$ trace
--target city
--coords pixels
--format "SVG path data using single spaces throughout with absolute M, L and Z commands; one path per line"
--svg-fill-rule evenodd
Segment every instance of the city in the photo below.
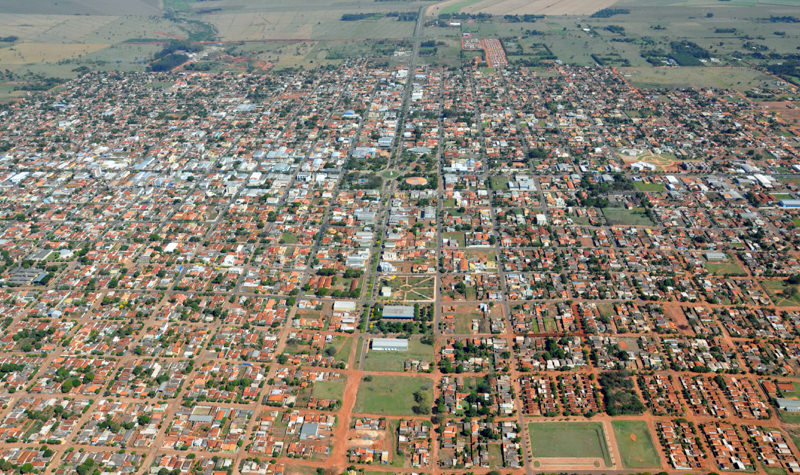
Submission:
M 555 66 L 543 72 L 414 66 L 379 67 L 366 60 L 350 60 L 324 74 L 92 73 L 70 82 L 61 90 L 35 96 L 2 112 L 2 213 L 2 325 L 0 443 L 3 470 L 27 464 L 40 473 L 302 473 L 325 469 L 438 473 L 554 471 L 799 470 L 797 446 L 800 300 L 800 264 L 797 259 L 798 168 L 796 142 L 782 132 L 798 128 L 731 91 L 702 89 L 649 92 L 632 87 L 616 69 Z

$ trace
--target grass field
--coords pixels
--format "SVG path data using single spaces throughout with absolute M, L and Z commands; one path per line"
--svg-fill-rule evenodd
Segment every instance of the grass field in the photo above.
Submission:
M 634 186 L 638 191 L 647 192 L 662 192 L 666 190 L 666 188 L 663 184 L 657 183 L 652 183 L 646 182 L 638 181 L 634 182 Z
M 625 468 L 632 468 L 634 469 L 656 467 L 660 466 L 660 460 L 648 428 L 644 421 L 618 421 L 614 420 L 612 425 L 620 454 L 622 463 Z
M 360 381 L 357 398 L 353 413 L 398 415 L 409 416 L 413 415 L 412 408 L 415 404 L 413 394 L 420 390 L 431 393 L 431 383 L 427 378 L 411 377 L 370 376 L 372 381 Z
M 604 208 L 603 213 L 611 225 L 638 225 L 651 226 L 654 224 L 646 215 L 645 217 L 643 208 L 634 208 L 630 209 L 618 208 Z
M 727 262 L 706 262 L 705 267 L 711 274 L 724 276 L 725 275 L 742 276 L 747 274 L 745 270 L 737 263 L 733 261 Z
M 490 176 L 490 189 L 495 190 L 504 191 L 508 189 L 508 177 L 502 176 L 498 176 Z
M 379 351 L 368 351 L 365 358 L 363 370 L 368 371 L 387 371 L 402 372 L 404 369 L 404 363 L 406 360 L 413 359 L 433 362 L 434 358 L 433 351 L 433 346 L 422 344 L 419 337 L 414 337 L 409 340 L 409 350 L 405 352 Z
M 691 86 L 704 87 L 733 88 L 744 90 L 754 87 L 759 87 L 770 80 L 768 76 L 752 69 L 740 67 L 725 67 L 713 68 L 704 66 L 671 68 L 640 66 L 630 70 L 629 80 L 634 86 L 647 88 L 656 87 L 687 87 Z
M 348 337 L 340 336 L 335 336 L 332 341 L 328 346 L 332 346 L 338 350 L 334 355 L 334 359 L 337 361 L 347 363 L 349 359 L 350 354 L 352 350 L 352 338 Z
M 800 413 L 791 413 L 783 410 L 779 410 L 775 412 L 777 412 L 780 419 L 784 422 L 791 424 L 800 424 Z M 800 436 L 796 438 L 800 441 Z
M 544 422 L 528 424 L 534 458 L 602 458 L 607 468 L 611 466 L 611 459 L 602 424 L 595 422 Z
M 446 6 L 440 10 L 440 14 L 452 14 L 460 12 L 463 9 L 472 4 L 477 3 L 481 0 L 462 0 L 454 3 L 450 3 Z
M 760 282 L 760 283 L 775 305 L 780 306 L 793 306 L 800 305 L 800 293 L 796 293 L 792 296 L 787 298 L 784 292 L 786 288 L 784 281 L 778 280 L 766 280 Z
M 14 47 L 0 49 L 0 64 L 9 64 L 49 63 L 69 59 L 75 59 L 84 55 L 100 50 L 109 46 L 108 44 L 85 44 L 79 43 L 61 44 L 39 43 L 20 43 L 13 46 Z
M 341 400 L 344 391 L 345 383 L 344 379 L 339 380 L 327 381 L 319 381 L 314 383 L 312 392 L 312 396 L 321 399 L 336 399 Z

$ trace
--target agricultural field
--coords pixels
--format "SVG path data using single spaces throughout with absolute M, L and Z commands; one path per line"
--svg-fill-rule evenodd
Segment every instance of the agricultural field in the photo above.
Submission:
M 622 465 L 626 468 L 635 469 L 656 467 L 660 467 L 660 460 L 647 425 L 644 421 L 626 421 L 616 420 L 611 422 L 620 454 Z
M 90 53 L 98 51 L 109 46 L 108 44 L 64 43 L 59 44 L 41 43 L 20 43 L 10 47 L 0 49 L 0 64 L 9 65 L 15 65 L 35 63 L 49 63 L 72 59 L 76 59 Z
M 605 467 L 610 467 L 612 463 L 610 454 L 602 424 L 597 422 L 543 422 L 528 424 L 534 459 L 541 459 L 553 458 L 562 459 L 595 459 L 591 462 L 597 469 L 602 467 L 601 460 Z

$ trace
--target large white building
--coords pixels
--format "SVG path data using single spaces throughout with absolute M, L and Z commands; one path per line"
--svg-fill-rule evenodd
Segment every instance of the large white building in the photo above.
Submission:
M 384 338 L 373 338 L 371 346 L 372 350 L 377 351 L 408 351 L 408 339 Z

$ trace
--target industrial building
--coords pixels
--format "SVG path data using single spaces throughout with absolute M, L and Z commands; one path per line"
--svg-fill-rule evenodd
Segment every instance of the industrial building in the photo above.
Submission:
M 383 308 L 382 317 L 388 319 L 405 319 L 410 320 L 414 318 L 414 309 L 412 306 L 404 305 L 388 305 Z
M 408 351 L 408 339 L 383 338 L 373 338 L 371 345 L 372 350 L 377 351 Z

